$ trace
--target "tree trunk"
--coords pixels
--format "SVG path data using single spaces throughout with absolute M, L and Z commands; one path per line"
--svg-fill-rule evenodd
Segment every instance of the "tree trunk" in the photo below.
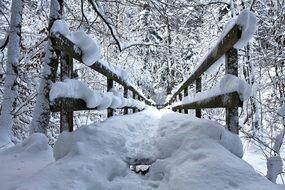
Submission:
M 13 124 L 13 116 L 12 112 L 16 106 L 17 90 L 17 82 L 16 82 L 18 74 L 18 67 L 20 56 L 20 46 L 21 32 L 22 18 L 24 3 L 23 5 L 23 0 L 13 0 L 11 8 L 11 16 L 9 36 L 8 47 L 8 58 L 6 71 L 6 75 L 4 83 L 4 90 L 3 99 L 0 116 L 0 147 L 4 146 L 11 142 L 10 132 L 12 128 Z
M 35 133 L 33 132 L 47 133 L 47 128 L 49 123 L 50 117 L 50 107 L 49 94 L 52 83 L 56 80 L 56 73 L 58 66 L 58 62 L 59 52 L 54 49 L 53 50 L 52 39 L 50 35 L 50 30 L 54 22 L 55 21 L 62 18 L 63 0 L 51 0 L 49 20 L 49 27 L 48 25 L 49 33 L 48 40 L 45 52 L 44 65 L 41 82 L 39 87 L 36 104 L 30 130 L 30 134 Z

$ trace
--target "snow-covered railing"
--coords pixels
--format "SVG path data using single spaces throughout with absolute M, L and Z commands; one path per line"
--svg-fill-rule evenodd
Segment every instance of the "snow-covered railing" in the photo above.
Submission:
M 120 76 L 116 73 L 110 68 L 101 60 L 97 60 L 95 63 L 88 65 L 89 67 L 103 75 L 107 77 L 108 79 L 116 82 L 123 86 L 127 89 L 131 91 L 142 100 L 143 100 L 148 104 L 150 104 L 150 100 L 143 95 L 140 91 L 138 91 L 134 85 L 130 83 L 121 76 Z M 82 57 L 82 52 L 79 47 L 78 47 L 70 40 L 63 35 L 59 33 L 58 34 L 54 36 L 54 47 L 59 50 L 62 51 L 66 52 L 67 54 L 71 56 L 75 59 L 81 62 L 83 62 Z
M 52 102 L 50 108 L 52 112 L 60 112 L 60 121 L 61 131 L 66 130 L 73 131 L 73 111 L 86 110 L 102 110 L 102 108 L 107 109 L 107 117 L 113 116 L 113 112 L 115 108 L 124 109 L 124 114 L 128 114 L 128 110 L 132 109 L 133 113 L 144 108 L 146 104 L 150 105 L 151 101 L 144 96 L 135 86 L 128 81 L 126 72 L 111 65 L 102 58 L 99 45 L 83 31 L 70 32 L 65 20 L 56 20 L 51 29 L 51 39 L 53 48 L 60 52 L 61 81 L 65 80 L 64 82 L 55 83 L 51 89 L 50 98 Z M 107 77 L 107 92 L 109 93 L 104 94 L 96 92 L 92 92 L 91 90 L 85 90 L 86 94 L 82 94 L 85 92 L 76 92 L 81 90 L 78 86 L 84 87 L 86 89 L 83 84 L 75 86 L 72 84 L 80 84 L 77 82 L 72 82 L 73 72 L 73 59 L 75 59 L 103 75 Z M 124 87 L 123 98 L 110 92 L 113 88 L 115 82 L 116 82 Z M 98 102 L 96 105 L 90 106 L 88 102 L 94 102 L 91 98 L 100 99 L 104 102 Z M 62 92 L 59 92 L 64 89 L 58 88 L 59 87 L 63 88 L 67 86 L 71 87 Z M 128 97 L 130 90 L 132 93 L 132 98 Z M 64 79 L 70 79 L 67 81 Z
M 188 109 L 196 109 L 196 116 L 201 118 L 201 108 L 226 108 L 226 124 L 229 130 L 235 133 L 238 133 L 238 107 L 242 106 L 244 99 L 242 98 L 242 94 L 247 92 L 240 93 L 240 89 L 248 88 L 243 85 L 236 85 L 234 89 L 230 87 L 236 83 L 241 84 L 238 80 L 232 80 L 234 83 L 221 83 L 219 88 L 213 89 L 200 93 L 202 89 L 201 75 L 206 71 L 225 54 L 225 73 L 231 75 L 238 76 L 238 49 L 244 46 L 252 36 L 255 30 L 256 20 L 255 15 L 251 12 L 245 9 L 239 16 L 231 20 L 226 26 L 220 38 L 216 44 L 202 60 L 200 63 L 192 73 L 189 78 L 182 83 L 168 100 L 167 104 L 171 106 L 174 111 L 178 110 L 181 112 L 188 113 Z M 188 97 L 188 89 L 194 82 L 195 84 L 197 93 L 194 98 Z M 182 99 L 183 94 L 186 98 Z M 228 87 L 231 90 L 227 90 Z M 176 102 L 178 100 L 181 102 Z

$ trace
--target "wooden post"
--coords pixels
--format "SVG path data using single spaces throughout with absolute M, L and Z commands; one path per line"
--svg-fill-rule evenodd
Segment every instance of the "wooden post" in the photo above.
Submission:
M 109 91 L 112 87 L 113 89 L 113 80 L 109 78 L 107 78 L 107 91 Z M 114 110 L 111 108 L 107 108 L 107 117 L 109 117 L 113 116 Z
M 150 96 L 147 96 L 147 99 L 145 99 L 145 104 L 147 105 L 151 105 L 150 100 L 149 102 Z
M 133 99 L 136 100 L 137 99 L 137 95 L 133 90 Z M 136 113 L 137 111 L 137 109 L 135 108 L 133 108 L 133 113 Z
M 188 96 L 188 87 L 185 87 L 184 92 L 184 97 Z M 188 114 L 188 109 L 184 109 L 184 113 L 187 114 Z
M 128 98 L 128 90 L 124 85 L 124 98 Z M 128 108 L 124 108 L 124 115 L 128 114 Z
M 231 74 L 237 76 L 238 76 L 238 53 L 237 49 L 231 48 L 225 55 L 226 59 L 225 60 L 225 73 L 227 74 Z M 228 129 L 229 130 L 234 133 L 238 135 L 239 129 L 238 107 L 234 107 L 236 108 L 226 108 L 226 125 Z
M 133 90 L 133 98 L 135 101 L 136 97 L 136 94 Z M 136 113 L 136 109 L 134 107 L 133 109 L 133 113 Z
M 142 98 L 138 93 L 137 100 L 140 101 L 141 101 L 141 97 Z M 137 108 L 136 111 L 139 112 L 141 111 Z
M 60 120 L 60 132 L 67 131 L 72 132 L 73 130 L 73 110 L 72 101 L 67 99 L 62 99 L 61 101 Z M 60 57 L 61 75 L 60 73 L 61 81 L 62 81 L 67 78 L 72 78 L 73 66 L 73 61 L 72 57 L 68 56 L 66 53 L 62 52 L 60 53 Z
M 180 92 L 178 96 L 180 102 L 181 100 L 182 102 L 182 94 Z M 179 113 L 182 113 L 182 109 L 179 109 Z
M 199 77 L 196 81 L 196 93 L 201 92 L 202 88 L 202 86 L 201 77 Z M 197 109 L 195 110 L 196 114 L 196 117 L 201 118 L 202 113 L 201 115 L 201 109 Z

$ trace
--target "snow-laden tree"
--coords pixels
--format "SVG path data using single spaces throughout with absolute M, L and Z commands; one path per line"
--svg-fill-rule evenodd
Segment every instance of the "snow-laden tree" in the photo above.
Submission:
M 50 30 L 55 20 L 62 18 L 63 0 L 51 0 L 50 5 L 50 11 L 48 29 L 48 40 L 45 51 L 44 64 L 42 73 L 42 77 L 38 92 L 36 104 L 34 111 L 34 114 L 30 129 L 30 133 L 39 132 L 46 134 L 48 126 L 50 119 L 50 109 L 49 92 L 52 84 L 55 80 L 56 76 L 56 72 L 58 67 L 58 59 L 59 53 L 53 48 Z
M 17 88 L 18 67 L 20 56 L 21 30 L 22 22 L 22 17 L 24 4 L 22 0 L 13 0 L 11 8 L 11 17 L 9 35 L 7 58 L 6 71 L 5 76 L 4 87 L 3 100 L 1 105 L 0 122 L 0 147 L 4 146 L 11 143 L 11 139 L 10 134 L 13 124 L 13 113 L 15 106 L 16 108 Z
M 11 13 L 10 29 L 8 35 L 9 35 L 8 46 L 7 60 L 5 77 L 4 86 L 3 100 L 1 105 L 0 122 L 0 132 L 1 138 L 0 147 L 10 143 L 11 141 L 10 133 L 13 125 L 13 112 L 16 106 L 17 90 L 17 82 L 16 82 L 18 75 L 18 67 L 20 56 L 21 31 L 22 22 L 23 6 L 24 6 L 23 1 L 19 0 L 12 0 Z

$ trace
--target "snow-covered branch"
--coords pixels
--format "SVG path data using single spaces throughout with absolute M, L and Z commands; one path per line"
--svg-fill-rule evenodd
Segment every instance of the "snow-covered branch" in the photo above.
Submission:
M 94 10 L 99 16 L 107 26 L 111 33 L 111 34 L 115 41 L 118 46 L 119 50 L 122 51 L 122 46 L 120 42 L 120 40 L 116 33 L 116 29 L 115 29 L 111 20 L 106 16 L 102 7 L 96 0 L 88 0 Z

